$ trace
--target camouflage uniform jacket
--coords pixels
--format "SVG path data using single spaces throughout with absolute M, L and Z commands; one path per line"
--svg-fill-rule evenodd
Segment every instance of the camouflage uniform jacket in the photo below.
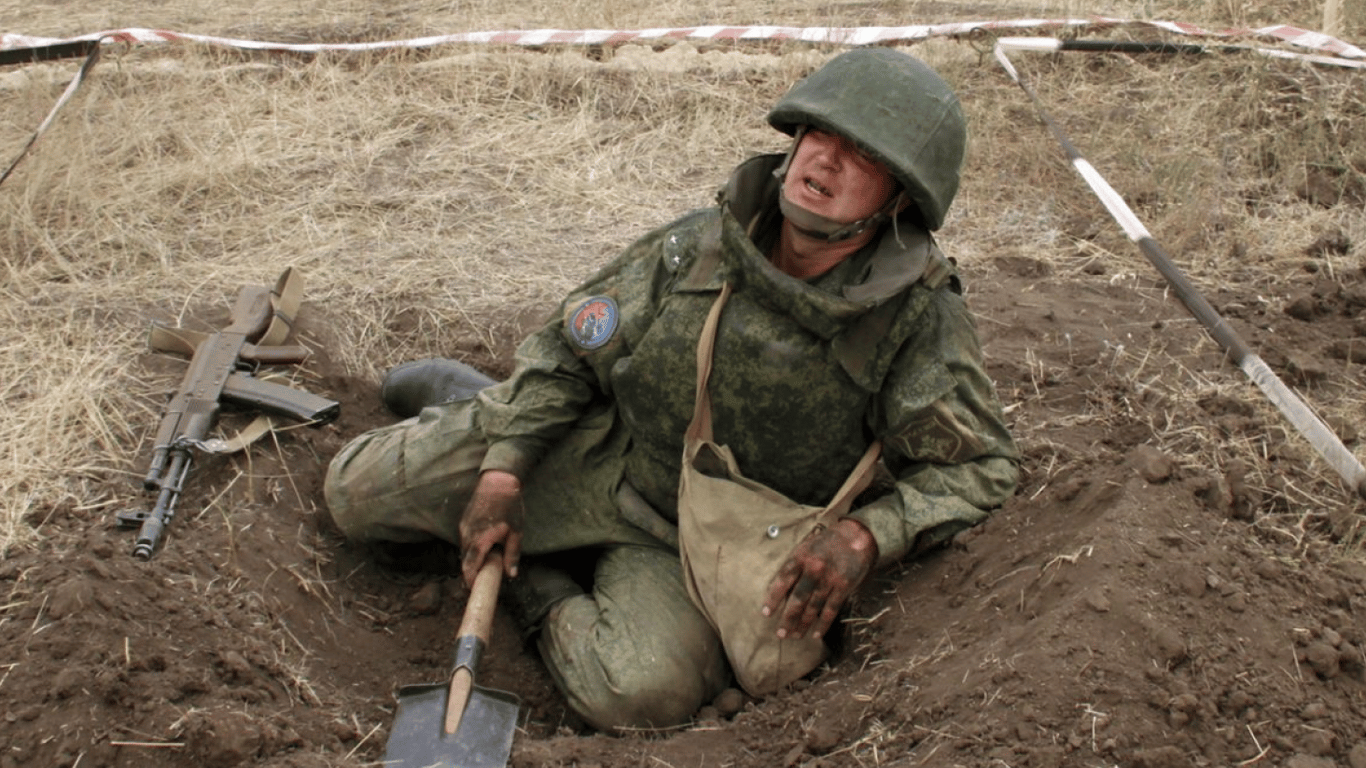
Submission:
M 512 378 L 480 394 L 479 419 L 490 447 L 481 468 L 506 470 L 523 477 L 588 412 L 614 409 L 614 428 L 626 433 L 611 453 L 584 470 L 617 472 L 666 518 L 674 519 L 684 433 L 692 417 L 696 383 L 695 351 L 702 324 L 724 281 L 733 281 L 736 289 L 721 318 L 710 382 L 716 443 L 730 445 L 745 475 L 805 504 L 825 505 L 875 437 L 884 440 L 884 479 L 863 495 L 851 516 L 867 525 L 879 546 L 879 565 L 898 560 L 918 545 L 938 541 L 980 521 L 1014 491 L 1018 453 L 982 361 L 977 336 L 950 266 L 927 233 L 904 222 L 826 274 L 805 282 L 772 268 L 759 244 L 772 242 L 777 230 L 775 167 L 782 157 L 768 155 L 741 164 L 721 194 L 719 207 L 697 211 L 646 235 L 569 295 L 561 312 L 520 346 Z

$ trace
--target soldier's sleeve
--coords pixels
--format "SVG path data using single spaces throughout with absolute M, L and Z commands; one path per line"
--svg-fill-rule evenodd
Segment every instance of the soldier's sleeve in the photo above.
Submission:
M 644 235 L 612 261 L 573 290 L 546 322 L 517 348 L 513 373 L 507 380 L 479 393 L 478 417 L 489 447 L 480 470 L 499 469 L 525 479 L 547 451 L 571 429 L 575 421 L 597 402 L 610 397 L 610 372 L 614 361 L 630 353 L 631 339 L 639 337 L 654 316 L 660 294 L 672 271 L 664 266 L 662 242 L 673 224 Z
M 941 288 L 922 317 L 921 330 L 910 337 L 897 356 L 877 400 L 873 426 L 884 442 L 884 461 L 896 477 L 894 490 L 850 514 L 869 528 L 879 547 L 879 566 L 890 564 L 916 549 L 944 541 L 956 533 L 982 521 L 1014 492 L 1018 479 L 1019 452 L 1006 427 L 995 388 L 985 372 L 979 342 L 971 317 L 960 295 Z

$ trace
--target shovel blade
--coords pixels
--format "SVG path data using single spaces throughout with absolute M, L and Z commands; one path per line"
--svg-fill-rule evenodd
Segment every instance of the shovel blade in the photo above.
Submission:
M 386 745 L 383 765 L 387 768 L 506 768 L 518 717 L 519 699 L 511 693 L 474 686 L 458 730 L 455 734 L 444 734 L 444 723 L 449 694 L 448 683 L 403 686 L 399 691 L 397 713 Z

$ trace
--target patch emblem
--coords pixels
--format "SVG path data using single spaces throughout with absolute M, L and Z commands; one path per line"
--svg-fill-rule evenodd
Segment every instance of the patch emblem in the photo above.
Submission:
M 584 301 L 571 315 L 569 325 L 569 333 L 574 342 L 583 349 L 596 349 L 606 344 L 615 333 L 618 323 L 618 306 L 612 298 L 605 296 L 595 296 Z

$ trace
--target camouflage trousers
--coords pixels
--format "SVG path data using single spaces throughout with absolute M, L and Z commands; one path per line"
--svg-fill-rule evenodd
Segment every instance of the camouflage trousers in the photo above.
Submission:
M 592 592 L 557 603 L 538 638 L 540 654 L 571 707 L 589 723 L 603 730 L 636 727 L 664 727 L 680 724 L 724 689 L 731 677 L 718 636 L 687 596 L 678 552 L 622 517 L 616 500 L 621 482 L 621 456 L 627 444 L 612 410 L 587 414 L 522 485 L 527 518 L 522 551 L 528 556 L 577 550 L 597 558 Z M 459 519 L 476 483 L 485 447 L 472 400 L 427 408 L 417 417 L 363 434 L 342 449 L 330 464 L 324 492 L 332 518 L 346 536 L 363 541 L 415 542 L 439 538 L 457 545 Z

